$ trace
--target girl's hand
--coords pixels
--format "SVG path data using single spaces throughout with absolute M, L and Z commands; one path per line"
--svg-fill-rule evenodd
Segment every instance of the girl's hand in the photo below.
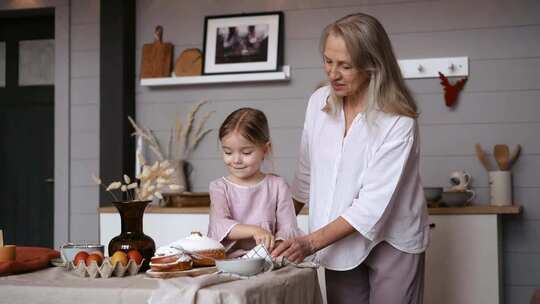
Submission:
M 262 244 L 271 252 L 274 246 L 275 242 L 275 237 L 268 231 L 264 229 L 258 227 L 254 230 L 253 235 L 253 239 L 255 240 L 256 244 Z
M 291 262 L 298 263 L 302 262 L 305 258 L 315 252 L 314 246 L 311 244 L 310 240 L 307 236 L 304 236 L 284 241 L 275 248 L 271 253 L 272 257 L 277 257 L 282 256 L 286 258 Z

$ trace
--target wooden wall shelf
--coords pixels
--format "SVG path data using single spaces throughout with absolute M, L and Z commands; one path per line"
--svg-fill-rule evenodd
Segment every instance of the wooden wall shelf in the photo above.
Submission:
M 177 77 L 155 78 L 151 78 L 141 79 L 141 86 L 149 86 L 153 87 L 160 86 L 183 85 L 193 85 L 202 84 L 223 83 L 250 82 L 273 81 L 286 81 L 290 80 L 290 66 L 283 66 L 281 71 L 273 72 L 249 73 L 228 74 L 208 75 L 195 76 Z

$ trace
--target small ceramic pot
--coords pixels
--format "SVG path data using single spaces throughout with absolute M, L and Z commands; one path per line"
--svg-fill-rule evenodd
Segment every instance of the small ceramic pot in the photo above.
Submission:
M 443 191 L 443 188 L 441 187 L 425 187 L 423 188 L 426 201 L 429 203 L 433 203 L 437 202 L 441 199 Z
M 458 207 L 467 205 L 473 201 L 475 197 L 475 192 L 471 190 L 468 190 L 464 191 L 457 191 L 453 192 L 447 191 L 442 193 L 442 201 L 446 206 L 451 207 Z

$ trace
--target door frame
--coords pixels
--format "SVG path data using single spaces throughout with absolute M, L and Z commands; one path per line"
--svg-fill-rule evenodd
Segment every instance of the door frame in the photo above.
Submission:
M 69 240 L 70 216 L 70 206 L 69 202 L 70 192 L 70 122 L 71 118 L 70 107 L 70 51 L 69 47 L 70 41 L 70 0 L 43 0 L 36 4 L 31 2 L 19 3 L 16 1 L 10 1 L 6 3 L 0 3 L 0 13 L 12 13 L 2 11 L 7 10 L 14 10 L 50 8 L 54 8 L 55 28 L 55 73 L 54 106 L 54 196 L 54 247 L 58 248 L 64 243 Z

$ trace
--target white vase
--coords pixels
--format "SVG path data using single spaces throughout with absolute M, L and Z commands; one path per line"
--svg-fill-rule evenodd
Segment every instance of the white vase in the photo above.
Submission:
M 177 192 L 179 193 L 184 192 L 189 190 L 188 187 L 187 176 L 185 168 L 186 168 L 186 163 L 184 160 L 180 159 L 181 160 L 174 160 L 170 161 L 171 164 L 175 171 L 173 179 L 173 184 L 177 184 L 180 188 L 173 192 Z

